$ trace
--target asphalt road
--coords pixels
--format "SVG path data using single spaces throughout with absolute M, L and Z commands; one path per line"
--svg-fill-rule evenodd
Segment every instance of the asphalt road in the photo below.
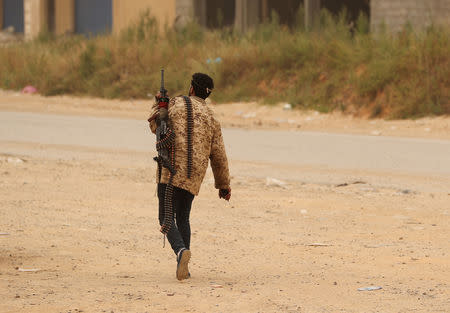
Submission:
M 268 131 L 256 130 L 224 129 L 223 132 L 228 155 L 231 160 L 248 161 L 258 161 L 306 166 L 318 166 L 333 169 L 388 171 L 416 174 L 426 174 L 450 177 L 450 141 L 391 137 L 336 134 L 313 132 Z M 0 112 L 0 142 L 9 142 L 49 144 L 124 150 L 140 152 L 154 152 L 154 137 L 149 131 L 146 121 L 106 118 L 9 112 Z

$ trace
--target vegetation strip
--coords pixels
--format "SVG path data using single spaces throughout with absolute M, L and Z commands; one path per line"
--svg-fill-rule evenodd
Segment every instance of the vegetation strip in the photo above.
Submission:
M 266 103 L 289 103 L 296 108 L 312 109 L 324 112 L 336 110 L 373 117 L 406 118 L 434 115 L 450 114 L 450 29 L 430 26 L 425 32 L 416 32 L 407 25 L 401 33 L 392 34 L 387 31 L 370 34 L 368 19 L 362 14 L 354 26 L 349 25 L 345 12 L 336 17 L 324 10 L 321 15 L 320 30 L 311 32 L 304 29 L 300 11 L 298 26 L 290 29 L 280 24 L 275 13 L 270 21 L 245 34 L 235 32 L 231 29 L 205 30 L 193 23 L 180 30 L 169 29 L 159 30 L 155 19 L 147 13 L 136 24 L 119 34 L 89 38 L 78 36 L 55 37 L 44 33 L 36 41 L 6 45 L 0 48 L 0 88 L 20 90 L 28 85 L 35 86 L 42 95 L 74 94 L 110 98 L 146 98 L 149 93 L 156 91 L 159 83 L 159 68 L 166 68 L 167 88 L 173 95 L 187 92 L 186 79 L 194 72 L 207 72 L 216 80 L 213 100 L 218 102 L 249 101 L 253 100 Z

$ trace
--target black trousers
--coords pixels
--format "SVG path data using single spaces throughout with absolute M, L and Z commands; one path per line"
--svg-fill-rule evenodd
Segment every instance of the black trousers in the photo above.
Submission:
M 183 189 L 174 187 L 172 200 L 174 221 L 172 222 L 172 226 L 167 234 L 167 238 L 175 254 L 176 254 L 183 248 L 190 249 L 190 244 L 191 232 L 189 219 L 192 202 L 194 198 L 194 195 Z M 158 184 L 159 212 L 159 222 L 161 226 L 164 221 L 165 214 L 164 205 L 166 184 Z

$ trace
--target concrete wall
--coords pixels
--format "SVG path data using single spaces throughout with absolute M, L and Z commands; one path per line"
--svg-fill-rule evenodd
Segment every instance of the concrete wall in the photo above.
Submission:
M 176 15 L 174 24 L 177 28 L 185 26 L 190 21 L 194 19 L 202 26 L 206 27 L 208 23 L 208 8 L 215 14 L 215 10 L 211 9 L 211 6 L 214 5 L 214 1 L 210 0 L 175 0 L 175 9 Z M 261 21 L 261 4 L 262 0 L 235 0 L 235 13 L 234 11 L 235 20 L 234 25 L 237 30 L 241 31 L 245 31 L 251 28 Z
M 195 20 L 202 26 L 206 27 L 208 18 L 207 13 L 207 6 L 213 4 L 213 1 L 209 0 L 175 0 L 175 19 L 173 24 L 176 28 L 180 28 L 186 25 L 190 21 Z M 260 1 L 258 0 L 252 0 L 255 1 Z
M 236 0 L 235 27 L 236 30 L 244 32 L 247 31 L 261 22 L 261 18 L 262 2 L 258 0 Z
M 191 18 L 193 16 L 196 21 L 197 22 L 201 25 L 205 27 L 206 27 L 207 23 L 207 0 L 194 0 L 193 3 L 194 12 L 195 13 L 190 15 Z
M 157 18 L 161 30 L 165 25 L 172 26 L 176 17 L 176 0 L 135 0 L 131 1 L 127 0 L 113 0 L 113 31 L 118 32 L 139 19 L 140 15 L 148 9 L 150 9 L 150 13 Z
M 156 17 L 160 25 L 161 29 L 166 25 L 172 26 L 176 17 L 176 0 L 135 0 L 131 1 L 123 0 L 113 0 L 113 31 L 118 32 L 134 22 L 138 21 L 139 16 L 149 8 L 151 13 Z M 40 32 L 48 30 L 49 20 L 48 11 L 49 13 L 48 0 L 24 0 L 25 37 L 28 39 L 35 38 Z M 75 32 L 75 0 L 55 0 L 54 9 L 54 31 L 57 35 L 71 33 Z
M 194 18 L 194 13 L 198 7 L 204 8 L 204 1 L 202 0 L 175 0 L 175 12 L 176 18 L 175 16 L 174 26 L 177 28 L 185 26 L 188 22 Z M 202 21 L 198 22 L 202 23 Z
M 37 37 L 41 32 L 47 30 L 48 24 L 48 4 L 47 0 L 24 0 L 24 30 L 25 38 L 29 39 Z
M 383 23 L 394 32 L 401 30 L 403 25 L 409 21 L 415 28 L 423 28 L 433 23 L 450 25 L 450 0 L 371 0 L 371 29 L 377 31 Z M 195 17 L 201 24 L 205 26 L 206 16 L 206 0 L 113 0 L 113 31 L 118 32 L 139 19 L 141 13 L 148 9 L 157 18 L 161 29 L 165 25 L 182 26 Z M 235 15 L 235 26 L 237 30 L 246 31 L 261 21 L 263 17 L 269 15 L 268 0 L 236 0 Z M 49 21 L 48 11 L 48 0 L 24 0 L 24 30 L 26 38 L 34 38 L 42 31 L 47 30 Z M 75 26 L 75 0 L 54 0 L 54 30 L 56 34 L 73 33 Z M 320 0 L 305 0 L 306 14 L 305 19 L 307 24 L 310 28 L 315 24 Z M 3 24 L 3 0 L 0 0 L 0 29 Z
M 39 17 L 38 24 L 39 31 L 38 33 L 42 31 L 48 31 L 48 18 L 49 20 L 48 11 L 48 0 L 41 0 L 36 2 L 40 2 L 40 4 L 38 10 L 39 10 L 38 13 Z
M 305 8 L 305 27 L 308 29 L 314 29 L 319 27 L 320 17 L 321 1 L 319 0 L 305 0 L 304 4 Z
M 320 10 L 320 0 L 313 0 L 295 1 L 291 0 L 287 1 L 249 0 L 236 0 L 235 28 L 237 30 L 245 32 L 263 21 L 270 19 L 271 11 L 273 10 L 279 14 L 281 24 L 291 25 L 294 23 L 299 5 L 303 4 L 305 7 L 305 19 L 306 27 L 313 28 L 318 25 Z
M 74 0 L 55 0 L 55 33 L 59 35 L 69 33 L 73 33 L 75 29 L 75 16 L 74 12 L 75 4 Z
M 450 0 L 371 0 L 371 27 L 373 31 L 379 30 L 384 23 L 390 31 L 396 32 L 400 31 L 405 24 L 409 22 L 415 29 L 422 29 L 432 24 L 443 24 L 450 25 Z

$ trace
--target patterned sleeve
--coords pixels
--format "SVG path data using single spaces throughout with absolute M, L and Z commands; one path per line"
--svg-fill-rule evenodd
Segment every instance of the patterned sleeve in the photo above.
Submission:
M 151 131 L 156 134 L 156 127 L 157 129 L 156 119 L 154 119 L 150 121 L 150 117 L 151 118 L 156 114 L 158 113 L 158 106 L 156 101 L 154 101 L 153 105 L 151 105 L 149 117 L 148 119 L 149 121 Z
M 151 105 L 149 119 L 156 114 L 157 114 L 159 109 L 158 106 L 157 102 L 155 101 L 152 106 Z M 157 125 L 156 120 L 157 119 L 154 119 L 150 121 L 149 120 L 151 131 L 156 134 Z M 175 104 L 176 98 L 174 97 L 170 99 L 169 105 L 169 109 Z
M 230 179 L 228 163 L 220 124 L 217 120 L 214 119 L 213 140 L 212 139 L 211 152 L 210 157 L 212 170 L 214 175 L 216 189 L 226 189 L 230 188 Z

